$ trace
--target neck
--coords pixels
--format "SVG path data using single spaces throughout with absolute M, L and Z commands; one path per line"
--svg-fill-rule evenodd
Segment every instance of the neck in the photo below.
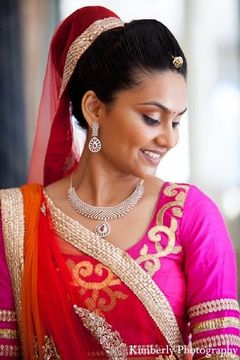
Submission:
M 132 193 L 140 179 L 132 175 L 126 174 L 110 165 L 99 153 L 95 154 L 91 154 L 85 147 L 77 168 L 74 173 L 73 184 L 79 197 L 86 203 L 97 206 L 110 206 L 118 204 L 124 200 Z

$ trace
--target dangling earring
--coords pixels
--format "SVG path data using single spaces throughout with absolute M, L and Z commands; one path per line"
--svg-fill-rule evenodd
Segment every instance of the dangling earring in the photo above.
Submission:
M 88 145 L 89 150 L 94 153 L 99 152 L 101 149 L 101 142 L 98 137 L 99 125 L 99 124 L 96 120 L 92 125 L 92 137 Z

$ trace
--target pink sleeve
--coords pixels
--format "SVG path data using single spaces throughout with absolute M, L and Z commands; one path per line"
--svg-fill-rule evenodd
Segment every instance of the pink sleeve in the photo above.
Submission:
M 1 212 L 0 214 L 0 359 L 20 359 L 20 351 L 18 331 L 14 303 L 10 278 L 5 256 L 3 235 L 2 233 L 2 229 Z
M 218 355 L 221 348 L 221 354 L 230 353 L 226 358 L 237 359 L 240 354 L 239 319 L 239 307 L 237 301 L 237 280 L 236 259 L 232 243 L 221 214 L 214 202 L 196 187 L 191 186 L 186 200 L 182 222 L 181 234 L 185 257 L 184 262 L 184 268 L 187 285 L 187 303 L 188 319 L 190 323 L 190 328 L 193 359 L 205 358 L 206 354 Z

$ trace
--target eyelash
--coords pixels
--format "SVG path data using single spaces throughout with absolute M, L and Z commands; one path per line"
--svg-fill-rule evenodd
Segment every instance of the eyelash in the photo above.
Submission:
M 172 124 L 173 128 L 178 128 L 176 127 L 180 126 L 180 122 L 173 122 Z
M 147 125 L 152 126 L 156 125 L 160 123 L 160 121 L 152 118 L 146 115 L 143 115 L 143 117 L 144 121 Z
M 156 125 L 160 123 L 160 121 L 152 118 L 146 115 L 143 115 L 143 117 L 144 121 L 147 125 L 152 126 Z M 172 125 L 173 128 L 178 128 L 176 127 L 180 126 L 180 122 L 173 122 Z

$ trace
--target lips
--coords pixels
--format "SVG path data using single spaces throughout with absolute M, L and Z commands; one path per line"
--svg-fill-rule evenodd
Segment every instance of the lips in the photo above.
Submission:
M 144 157 L 148 162 L 149 163 L 154 166 L 158 165 L 161 159 L 166 152 L 166 149 L 162 150 L 163 151 L 158 150 L 142 149 L 140 149 L 140 151 Z
M 154 159 L 159 159 L 161 156 L 161 154 L 153 151 L 141 149 L 142 152 L 148 156 Z

